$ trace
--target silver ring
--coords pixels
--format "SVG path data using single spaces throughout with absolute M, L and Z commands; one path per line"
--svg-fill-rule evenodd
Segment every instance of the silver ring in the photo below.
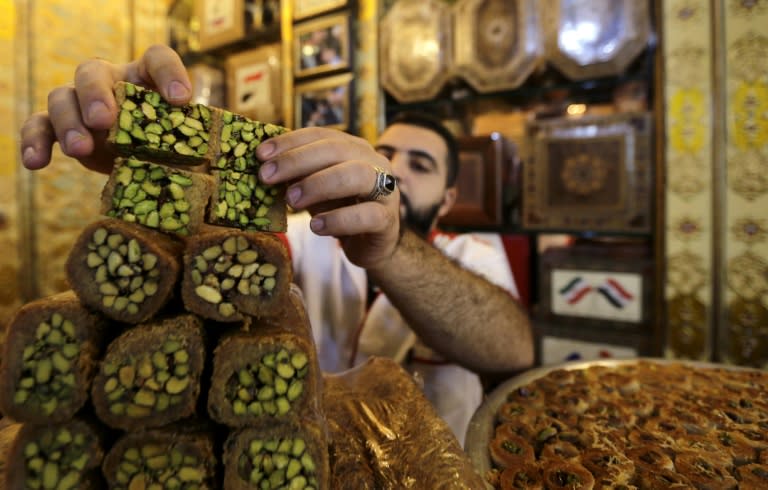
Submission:
M 396 188 L 396 178 L 382 168 L 378 167 L 374 167 L 376 174 L 376 180 L 373 188 L 367 198 L 367 200 L 372 201 L 378 200 L 391 194 Z

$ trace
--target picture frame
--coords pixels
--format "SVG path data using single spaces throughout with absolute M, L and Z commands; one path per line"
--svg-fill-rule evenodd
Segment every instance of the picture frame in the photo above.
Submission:
M 199 21 L 199 49 L 204 51 L 216 48 L 242 39 L 245 35 L 245 0 L 196 0 L 195 5 L 194 15 Z
M 349 131 L 352 127 L 353 75 L 349 73 L 338 75 L 315 80 L 296 85 L 294 97 L 294 128 L 317 126 L 334 128 Z
M 293 0 L 293 17 L 294 21 L 305 19 L 334 10 L 348 6 L 349 0 Z
M 230 55 L 225 62 L 225 66 L 227 81 L 227 107 L 234 112 L 250 118 L 268 122 L 280 122 L 282 115 L 282 72 L 281 45 L 277 43 Z
M 299 78 L 339 71 L 348 70 L 351 65 L 350 32 L 350 17 L 348 13 L 341 13 L 327 16 L 294 25 L 293 56 L 294 77 Z

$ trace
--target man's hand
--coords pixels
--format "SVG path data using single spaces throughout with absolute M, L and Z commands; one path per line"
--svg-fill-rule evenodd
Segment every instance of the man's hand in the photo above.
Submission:
M 169 47 L 158 45 L 149 48 L 139 60 L 119 65 L 98 59 L 89 60 L 79 65 L 74 73 L 74 84 L 53 89 L 48 96 L 48 110 L 31 115 L 21 128 L 21 146 L 23 165 L 29 169 L 41 169 L 50 163 L 53 144 L 58 141 L 64 154 L 76 159 L 88 168 L 102 172 L 110 172 L 115 155 L 106 147 L 105 142 L 108 130 L 116 121 L 118 110 L 113 91 L 114 84 L 119 81 L 126 81 L 156 90 L 171 104 L 180 105 L 187 103 L 191 96 L 191 84 L 180 57 Z
M 257 157 L 264 163 L 260 171 L 260 178 L 267 183 L 288 182 L 287 201 L 294 209 L 306 209 L 312 214 L 311 229 L 319 235 L 338 236 L 348 258 L 357 265 L 366 268 L 373 267 L 390 258 L 398 245 L 400 223 L 399 190 L 374 201 L 367 200 L 375 184 L 377 175 L 376 166 L 391 174 L 390 162 L 379 154 L 363 139 L 335 130 L 324 128 L 306 128 L 283 134 L 264 143 L 257 148 Z

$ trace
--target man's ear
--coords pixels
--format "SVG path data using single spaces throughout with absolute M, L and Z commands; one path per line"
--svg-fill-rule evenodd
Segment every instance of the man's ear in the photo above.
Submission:
M 444 194 L 442 203 L 438 211 L 438 217 L 442 217 L 446 215 L 453 207 L 456 202 L 458 191 L 457 186 L 452 186 L 454 187 L 447 188 Z

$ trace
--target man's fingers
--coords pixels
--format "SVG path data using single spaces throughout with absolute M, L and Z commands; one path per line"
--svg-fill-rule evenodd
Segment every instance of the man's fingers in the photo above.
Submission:
M 75 72 L 75 89 L 83 122 L 91 129 L 100 130 L 108 129 L 115 122 L 117 115 L 117 109 L 113 89 L 115 81 L 119 79 L 120 69 L 115 65 L 100 59 L 92 59 L 79 65 Z
M 367 234 L 371 235 L 381 233 L 387 230 L 397 228 L 397 216 L 388 211 L 386 207 L 382 206 L 375 202 L 365 202 L 341 208 L 315 215 L 310 222 L 311 230 L 319 235 L 340 237 Z
M 189 102 L 192 93 L 190 80 L 182 61 L 178 54 L 169 47 L 161 45 L 154 45 L 147 49 L 141 59 L 126 66 L 125 80 L 143 84 L 158 91 L 167 102 L 176 105 L 181 105 Z
M 366 148 L 370 149 L 370 145 L 362 138 L 334 129 L 319 127 L 313 127 L 291 131 L 270 139 L 260 145 L 257 150 L 257 157 L 262 161 L 282 155 L 289 151 L 309 144 L 318 140 L 328 140 L 333 141 L 337 144 L 342 144 L 348 147 L 355 147 L 359 152 Z
M 297 209 L 302 209 L 323 202 L 347 198 L 353 198 L 364 199 L 369 196 L 376 182 L 377 176 L 376 166 L 366 161 L 355 160 L 343 162 L 311 174 L 305 178 L 291 185 L 287 191 L 288 204 Z
M 35 170 L 45 167 L 50 162 L 52 150 L 52 146 L 55 141 L 54 131 L 47 113 L 45 112 L 40 112 L 31 115 L 25 122 L 21 129 L 21 148 L 23 165 L 30 170 Z
M 48 115 L 54 129 L 55 135 L 66 155 L 76 158 L 85 157 L 93 151 L 94 143 L 90 132 L 86 127 L 82 119 L 75 89 L 70 87 L 60 87 L 50 92 L 48 98 Z
M 361 139 L 355 137 L 347 138 L 339 138 L 339 131 L 326 129 L 327 133 L 314 132 L 310 133 L 299 131 L 292 133 L 288 133 L 272 138 L 261 144 L 257 150 L 257 156 L 264 161 L 260 156 L 263 146 L 272 144 L 279 147 L 276 158 L 267 160 L 260 171 L 260 179 L 269 184 L 294 180 L 335 165 L 339 162 L 354 160 L 365 160 L 371 165 L 386 168 L 390 166 L 389 161 L 381 155 L 370 150 L 370 146 Z
M 183 104 L 188 102 L 191 95 L 191 84 L 182 62 L 177 53 L 168 47 L 157 45 L 149 48 L 139 60 L 123 65 L 116 65 L 101 59 L 92 59 L 79 65 L 75 73 L 75 86 L 82 119 L 88 128 L 99 130 L 107 129 L 114 124 L 118 111 L 113 91 L 114 84 L 119 81 L 125 81 L 146 86 L 158 90 L 165 99 L 174 104 Z

